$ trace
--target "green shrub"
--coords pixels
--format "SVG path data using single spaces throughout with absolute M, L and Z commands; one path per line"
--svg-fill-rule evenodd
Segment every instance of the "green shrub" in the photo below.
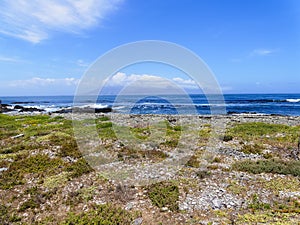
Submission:
M 233 140 L 233 136 L 231 135 L 224 135 L 223 140 L 225 142 L 227 142 Z
M 261 202 L 258 195 L 256 194 L 255 193 L 252 197 L 252 201 L 251 202 L 248 206 L 250 209 L 257 210 L 267 210 L 271 208 L 270 204 L 268 203 Z
M 174 211 L 178 211 L 179 209 L 178 203 L 179 199 L 179 191 L 178 186 L 171 182 L 159 182 L 161 183 L 156 183 L 151 185 L 148 189 L 148 195 L 154 205 L 160 208 L 164 207 L 168 207 L 169 210 Z
M 134 219 L 138 217 L 138 213 L 130 213 L 118 207 L 114 206 L 110 204 L 104 204 L 102 205 L 94 206 L 91 210 L 77 214 L 71 213 L 68 216 L 65 220 L 65 221 L 60 224 L 63 225 L 84 225 L 88 224 L 107 225 L 130 225 Z
M 294 176 L 300 176 L 300 161 L 287 161 L 271 159 L 267 159 L 265 160 L 256 160 L 258 161 L 247 160 L 235 162 L 232 166 L 232 169 L 248 172 L 256 174 L 261 173 L 269 173 L 286 174 L 284 175 L 290 174 Z
M 52 159 L 50 158 L 46 155 L 40 154 L 36 155 L 15 161 L 10 165 L 9 169 L 0 173 L 0 187 L 4 189 L 8 189 L 16 185 L 23 184 L 23 178 L 24 174 L 29 173 L 42 174 L 46 175 L 58 173 L 59 172 L 58 168 L 63 165 L 63 161 L 60 159 Z
M 188 161 L 186 164 L 186 166 L 191 167 L 198 168 L 200 164 L 200 163 L 197 156 L 193 155 Z
M 263 149 L 263 147 L 257 144 L 253 144 L 255 145 L 243 145 L 241 149 L 241 151 L 245 153 L 246 154 L 261 154 Z
M 209 171 L 201 169 L 202 170 L 197 171 L 196 174 L 198 178 L 203 179 L 210 176 L 211 174 Z

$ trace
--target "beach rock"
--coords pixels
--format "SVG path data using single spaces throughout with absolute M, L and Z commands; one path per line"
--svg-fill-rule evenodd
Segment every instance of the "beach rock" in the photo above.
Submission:
M 19 110 L 20 108 L 20 110 L 24 109 L 24 107 L 19 105 L 15 105 L 14 108 L 15 110 Z
M 22 112 L 44 112 L 45 110 L 33 107 L 28 107 L 30 108 L 22 107 L 24 108 L 19 111 Z
M 5 104 L 1 104 L 0 107 L 0 113 L 4 113 L 14 111 L 13 109 L 9 108 L 10 105 Z
M 104 108 L 95 108 L 85 107 L 83 108 L 76 107 L 72 108 L 67 108 L 59 110 L 58 110 L 52 113 L 59 113 L 63 114 L 68 113 L 73 113 L 71 112 L 76 113 L 107 113 L 112 112 L 112 108 L 108 107 Z
M 24 107 L 20 105 L 15 105 L 14 108 L 14 110 L 18 110 L 20 112 L 44 112 L 45 110 L 34 107 Z

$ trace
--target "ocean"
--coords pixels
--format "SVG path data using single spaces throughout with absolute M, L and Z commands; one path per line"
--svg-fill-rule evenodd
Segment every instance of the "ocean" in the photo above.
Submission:
M 211 107 L 220 108 L 223 106 L 222 102 L 214 102 L 210 105 L 205 95 L 196 94 L 187 96 L 174 95 L 162 96 L 158 97 L 152 96 L 125 96 L 105 95 L 99 96 L 96 102 L 92 102 L 87 96 L 80 104 L 83 106 L 88 106 L 98 108 L 112 107 L 115 112 L 120 113 L 143 114 L 211 114 Z M 300 94 L 224 94 L 226 113 L 248 113 L 265 114 L 288 115 L 300 116 Z M 8 104 L 13 106 L 18 105 L 26 107 L 34 107 L 43 109 L 47 112 L 53 112 L 65 108 L 73 107 L 73 96 L 20 96 L 18 97 L 0 97 L 2 104 Z

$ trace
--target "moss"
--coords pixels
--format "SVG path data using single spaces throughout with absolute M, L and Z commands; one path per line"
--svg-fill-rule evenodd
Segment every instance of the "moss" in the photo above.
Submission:
M 84 174 L 92 172 L 93 170 L 90 166 L 86 161 L 84 158 L 82 158 L 80 159 L 74 163 L 66 167 L 66 171 L 70 172 L 70 176 L 73 177 L 73 178 L 82 176 Z
M 256 144 L 252 145 L 243 145 L 241 149 L 241 151 L 245 153 L 246 154 L 261 154 L 263 149 L 264 148 L 260 145 Z
M 167 126 L 165 127 L 167 128 L 163 127 L 163 129 L 166 129 L 166 132 L 165 142 L 162 143 L 162 146 L 173 147 L 171 148 L 177 147 L 180 137 L 182 129 L 182 127 L 180 126 L 174 125 L 176 126 L 171 126 L 169 122 L 168 121 L 164 121 L 164 124 L 161 124 L 161 126 Z
M 231 135 L 224 135 L 223 140 L 225 142 L 227 142 L 233 140 L 233 136 Z
M 113 126 L 112 122 L 100 122 L 96 121 L 96 128 L 100 138 L 105 140 L 110 139 L 116 140 L 115 139 L 117 138 L 113 128 Z
M 38 207 L 39 207 L 39 203 L 33 199 L 32 198 L 28 200 L 21 204 L 20 208 L 19 209 L 20 212 L 23 212 L 28 209 L 34 209 Z
M 222 161 L 222 159 L 220 157 L 216 157 L 213 159 L 213 163 L 221 163 Z
M 63 161 L 61 159 L 55 158 L 54 159 L 50 158 L 46 155 L 42 154 L 38 154 L 33 156 L 32 156 L 25 159 L 21 161 L 16 162 L 15 164 L 12 164 L 10 170 L 13 169 L 21 171 L 24 173 L 45 173 L 50 174 L 56 171 L 59 166 L 63 165 Z
M 263 187 L 272 191 L 276 194 L 279 194 L 280 191 L 296 192 L 299 191 L 300 186 L 300 182 L 298 178 L 294 177 L 288 177 L 280 178 L 282 177 L 278 177 L 267 181 L 265 180 L 261 180 L 260 183 Z
M 197 170 L 196 174 L 198 178 L 203 179 L 209 177 L 211 174 L 211 172 L 206 170 L 202 170 L 202 169 L 198 171 Z
M 103 117 L 100 117 L 96 120 L 104 122 L 105 121 L 109 121 L 110 119 L 110 118 L 106 116 L 101 116 Z
M 9 224 L 21 221 L 21 218 L 16 215 L 16 213 L 11 211 L 7 206 L 0 204 L 0 224 L 6 225 L 4 224 Z
M 74 139 L 70 139 L 62 142 L 60 146 L 61 146 L 60 150 L 58 154 L 58 156 L 62 157 L 66 157 L 69 156 L 74 158 L 78 158 L 82 157 L 82 153 L 80 152 L 77 144 L 75 140 Z
M 209 126 L 207 127 L 202 128 L 199 132 L 200 140 L 201 141 L 206 141 L 210 138 L 211 134 L 211 127 Z
M 71 174 L 68 172 L 63 172 L 54 176 L 46 177 L 44 181 L 43 186 L 47 188 L 56 188 L 62 186 L 67 183 Z
M 166 158 L 167 156 L 167 154 L 159 150 L 141 150 L 124 147 L 118 152 L 118 159 L 124 161 L 122 160 L 131 159 L 141 159 L 145 158 L 153 160 L 157 162 L 158 161 L 160 161 Z
M 55 132 L 53 132 L 44 136 L 40 137 L 37 138 L 37 142 L 45 142 L 45 141 L 49 142 L 60 143 L 62 139 L 63 140 L 68 139 L 71 137 L 69 134 L 63 132 L 57 131 Z
M 97 189 L 97 187 L 95 186 L 91 186 L 84 188 L 80 189 L 79 193 L 79 197 L 83 199 L 83 200 L 87 202 L 93 199 L 93 197 Z
M 237 195 L 245 195 L 249 189 L 249 187 L 245 185 L 240 184 L 236 181 L 235 180 L 231 180 L 228 185 L 227 190 Z
M 138 139 L 145 140 L 150 136 L 150 128 L 148 127 L 137 127 L 133 128 L 130 128 L 131 133 Z
M 252 199 L 248 206 L 248 208 L 255 210 L 267 210 L 271 208 L 271 205 L 268 203 L 261 202 L 258 195 L 256 194 L 255 193 L 252 197 Z
M 62 221 L 61 225 L 81 225 L 90 224 L 109 225 L 113 225 L 117 224 L 122 225 L 128 225 L 132 224 L 133 220 L 139 216 L 139 214 L 137 213 L 130 213 L 118 207 L 114 206 L 110 204 L 103 204 L 105 205 L 101 205 L 95 206 L 90 210 L 89 211 L 77 214 L 73 213 L 70 213 L 63 223 Z
M 19 212 L 23 212 L 27 210 L 28 209 L 35 209 L 41 207 L 39 206 L 47 201 L 45 200 L 48 200 L 57 192 L 53 191 L 43 192 L 41 189 L 36 186 L 33 187 L 28 189 L 23 193 L 30 196 L 30 198 L 28 199 L 20 205 Z
M 9 219 L 8 209 L 5 205 L 1 205 L 0 203 L 0 224 L 5 224 L 7 223 Z
M 284 175 L 290 174 L 294 176 L 300 176 L 300 161 L 288 161 L 269 159 L 265 159 L 267 160 L 256 160 L 258 161 L 247 160 L 235 162 L 232 166 L 232 169 L 242 171 L 248 172 L 256 174 L 261 173 L 269 173 L 286 174 Z
M 148 187 L 148 195 L 150 199 L 152 202 L 152 204 L 160 208 L 164 207 L 168 207 L 169 210 L 174 211 L 178 211 L 179 209 L 178 203 L 179 199 L 179 190 L 177 185 L 171 182 L 161 182 L 159 183 L 155 183 Z
M 18 172 L 20 171 L 16 171 L 8 169 L 9 170 L 3 171 L 0 175 L 0 188 L 5 189 L 9 189 L 15 186 L 15 185 L 19 185 L 24 184 L 23 176 Z
M 293 219 L 298 215 L 294 213 L 275 213 L 271 211 L 266 211 L 268 212 L 251 213 L 247 213 L 242 215 L 238 215 L 238 220 L 237 218 L 236 224 L 265 224 L 284 225 L 288 225 L 297 224 L 297 219 Z

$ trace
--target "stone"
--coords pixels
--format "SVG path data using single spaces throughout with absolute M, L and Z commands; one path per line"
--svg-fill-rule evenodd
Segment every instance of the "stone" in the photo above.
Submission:
M 143 218 L 140 217 L 136 219 L 130 224 L 133 225 L 141 225 L 143 221 Z
M 220 203 L 219 199 L 216 198 L 212 200 L 213 206 L 214 208 L 219 209 L 221 208 L 221 201 Z

